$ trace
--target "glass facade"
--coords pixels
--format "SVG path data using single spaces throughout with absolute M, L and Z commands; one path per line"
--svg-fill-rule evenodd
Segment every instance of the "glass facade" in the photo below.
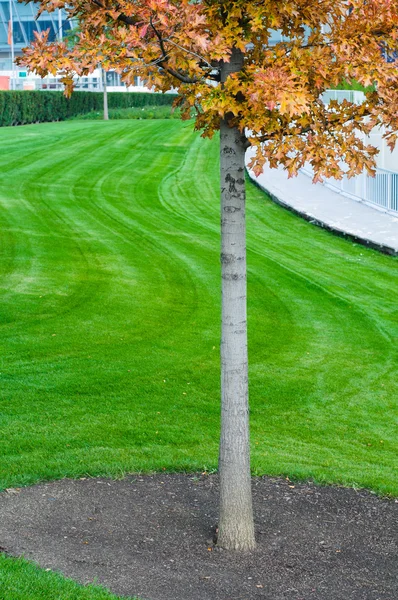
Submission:
M 40 32 L 48 29 L 50 30 L 49 39 L 54 41 L 59 35 L 59 15 L 58 11 L 51 13 L 43 13 L 36 22 L 35 18 L 38 8 L 38 4 L 30 3 L 26 5 L 20 3 L 16 0 L 0 0 L 0 70 L 12 70 L 11 57 L 11 47 L 8 43 L 8 36 L 10 16 L 10 5 L 12 9 L 13 36 L 15 57 L 21 54 L 21 49 L 29 44 L 34 38 L 34 31 Z M 62 11 L 61 16 L 63 34 L 67 33 L 71 28 L 70 22 L 66 20 L 64 11 Z M 276 31 L 271 34 L 270 44 L 275 43 L 281 40 L 281 34 Z M 115 76 L 108 81 L 108 85 L 117 85 Z
M 19 3 L 17 0 L 0 0 L 0 70 L 12 70 L 11 53 L 11 47 L 8 43 L 10 16 L 10 6 L 12 14 L 12 22 L 14 49 L 15 56 L 21 55 L 21 49 L 29 44 L 34 38 L 34 31 L 40 32 L 50 29 L 50 40 L 54 40 L 59 34 L 59 15 L 58 10 L 50 14 L 46 13 L 42 14 L 39 19 L 35 21 L 38 5 L 33 3 L 27 5 Z M 61 13 L 62 31 L 64 35 L 71 28 L 70 22 L 66 20 L 64 11 Z
M 0 0 L 0 73 L 5 72 L 10 78 L 10 89 L 33 89 L 31 88 L 54 90 L 63 89 L 63 85 L 55 77 L 47 77 L 42 80 L 37 77 L 33 80 L 31 74 L 26 78 L 26 70 L 12 65 L 12 49 L 9 43 L 10 25 L 10 15 L 11 13 L 13 48 L 15 57 L 21 54 L 22 49 L 35 39 L 34 33 L 49 30 L 49 37 L 50 41 L 66 36 L 71 28 L 71 22 L 66 19 L 65 11 L 56 10 L 52 13 L 43 13 L 37 20 L 35 19 L 39 5 L 35 3 L 23 4 L 15 0 Z M 78 78 L 77 89 L 84 89 L 93 91 L 103 88 L 98 72 L 89 77 Z M 125 89 L 125 84 L 121 82 L 120 75 L 114 71 L 106 72 L 106 82 L 108 87 Z M 274 44 L 283 39 L 279 31 L 272 31 L 270 43 Z M 140 87 L 143 85 L 140 78 L 135 77 L 133 87 Z

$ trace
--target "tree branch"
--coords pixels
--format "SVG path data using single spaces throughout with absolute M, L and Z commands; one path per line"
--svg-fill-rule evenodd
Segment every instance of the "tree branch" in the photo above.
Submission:
M 162 54 L 162 58 L 158 59 L 158 64 L 168 73 L 183 83 L 191 84 L 201 81 L 197 78 L 192 78 L 185 75 L 177 71 L 171 67 L 167 65 L 168 57 L 162 36 L 158 31 L 154 25 L 151 16 L 150 21 L 150 25 L 154 32 L 156 37 L 157 37 Z
M 164 43 L 166 41 L 181 49 L 182 50 L 195 56 L 206 65 L 208 69 L 215 70 L 208 61 L 199 55 L 191 51 L 180 46 L 168 38 L 164 39 L 154 25 L 151 16 L 150 21 L 150 25 L 158 40 L 162 55 L 149 66 L 158 65 L 165 71 L 175 78 L 183 83 L 190 84 L 197 83 L 201 80 L 196 77 L 190 77 L 170 67 L 167 63 L 169 56 L 166 50 Z M 122 14 L 121 14 L 115 19 L 128 25 L 132 25 L 136 26 L 139 22 L 135 19 Z M 95 5 L 105 11 L 110 18 L 107 7 L 99 0 L 89 0 Z M 218 81 L 218 77 L 209 73 L 208 78 Z
M 211 69 L 214 69 L 210 63 L 204 58 L 196 53 L 190 50 L 185 48 L 174 42 L 169 38 L 165 38 L 164 41 L 168 42 L 187 53 L 192 55 L 199 59 L 204 65 Z
M 314 128 L 310 125 L 302 128 L 300 132 L 284 133 L 284 137 L 290 137 L 299 135 L 300 136 L 310 132 L 314 132 Z M 254 138 L 262 143 L 274 139 L 278 139 L 278 133 L 274 134 L 260 136 L 256 136 L 258 137 Z M 332 135 L 334 134 L 333 123 L 327 123 L 329 124 L 324 123 L 324 128 Z M 345 125 L 349 123 L 355 119 L 357 115 L 353 115 L 348 118 L 342 123 L 336 123 L 336 125 Z M 371 115 L 371 111 L 364 111 L 363 117 L 369 116 Z
M 123 14 L 120 14 L 117 18 L 116 20 L 120 21 L 128 25 L 137 25 L 138 21 L 135 19 L 127 16 Z M 91 2 L 100 8 L 104 10 L 109 17 L 108 8 L 98 0 L 90 0 Z

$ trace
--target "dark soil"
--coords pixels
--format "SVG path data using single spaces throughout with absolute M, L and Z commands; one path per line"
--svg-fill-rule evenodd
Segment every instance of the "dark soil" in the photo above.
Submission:
M 398 504 L 396 500 L 381 499 L 367 492 L 335 487 L 318 487 L 311 483 L 292 483 L 288 480 L 266 478 L 254 479 L 253 486 L 258 547 L 255 552 L 247 554 L 228 552 L 214 547 L 212 539 L 217 513 L 217 476 L 158 474 L 153 476 L 135 476 L 119 481 L 99 479 L 64 480 L 0 494 L 0 546 L 13 555 L 23 555 L 44 567 L 57 570 L 84 583 L 96 580 L 116 593 L 155 600 L 398 600 L 397 528 Z

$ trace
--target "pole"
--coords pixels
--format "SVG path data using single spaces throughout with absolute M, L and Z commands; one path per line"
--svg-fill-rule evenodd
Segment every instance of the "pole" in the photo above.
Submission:
M 12 0 L 9 0 L 10 26 L 11 57 L 12 65 L 12 73 L 11 77 L 10 86 L 12 90 L 15 89 L 15 62 L 14 64 L 15 58 L 14 47 L 13 24 L 13 4 Z
M 107 86 L 106 77 L 106 73 L 104 69 L 103 69 L 101 64 L 100 68 L 102 76 L 103 97 L 103 108 L 104 114 L 103 116 L 104 120 L 109 120 L 108 105 Z
M 62 42 L 63 40 L 63 33 L 62 14 L 62 10 L 60 7 L 58 10 L 58 41 Z

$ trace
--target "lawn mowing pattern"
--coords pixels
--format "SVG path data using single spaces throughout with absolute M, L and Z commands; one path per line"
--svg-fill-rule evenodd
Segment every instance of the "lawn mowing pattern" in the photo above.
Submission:
M 91 475 L 120 476 L 130 471 L 171 470 L 206 470 L 216 469 L 219 419 L 219 322 L 220 298 L 218 178 L 217 141 L 202 140 L 189 124 L 176 121 L 118 121 L 102 122 L 79 121 L 1 129 L 0 219 L 1 369 L 0 413 L 1 433 L 0 470 L 2 488 L 30 484 L 38 480 Z M 380 493 L 397 494 L 396 468 L 397 260 L 338 238 L 307 223 L 270 202 L 261 191 L 248 184 L 249 335 L 251 420 L 254 474 L 281 474 L 320 481 L 370 487 Z

